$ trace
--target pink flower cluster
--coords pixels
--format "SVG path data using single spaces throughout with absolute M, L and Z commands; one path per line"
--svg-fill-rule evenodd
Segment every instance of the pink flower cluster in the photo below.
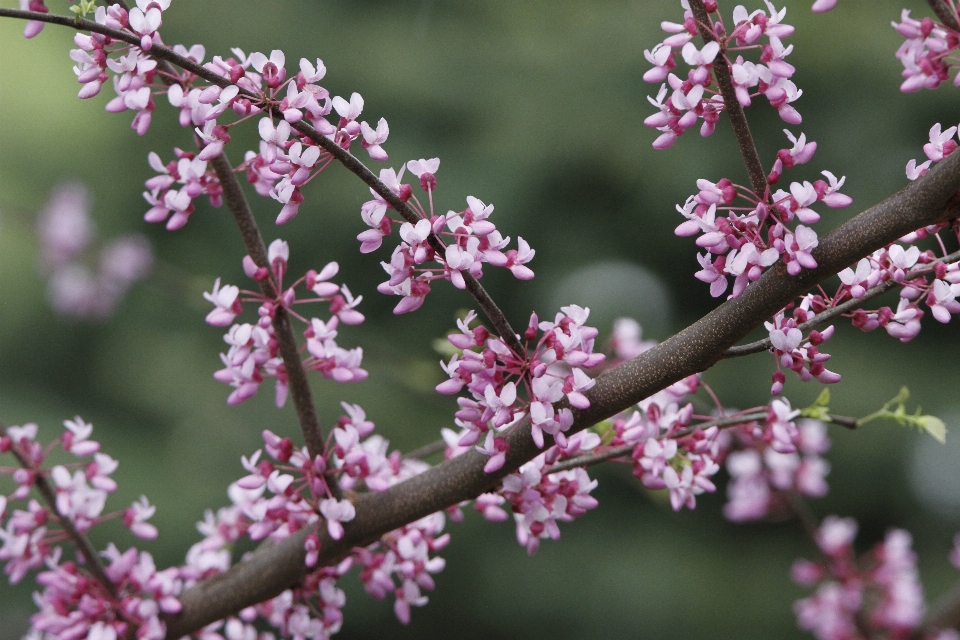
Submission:
M 790 305 L 787 309 L 793 308 L 792 317 L 787 317 L 784 309 L 779 312 L 768 322 L 763 323 L 769 333 L 769 338 L 772 345 L 770 350 L 776 358 L 776 370 L 773 376 L 772 395 L 780 395 L 786 378 L 780 367 L 793 370 L 801 381 L 807 382 L 814 378 L 824 384 L 834 384 L 841 379 L 840 375 L 825 368 L 824 363 L 830 359 L 830 355 L 819 350 L 819 346 L 831 338 L 834 332 L 833 325 L 821 331 L 813 330 L 805 338 L 798 326 L 812 317 L 811 307 L 818 299 L 812 295 L 806 295 L 797 306 Z
M 139 135 L 145 134 L 149 127 L 155 107 L 152 90 L 157 70 L 158 63 L 146 53 L 155 43 L 162 44 L 158 31 L 162 23 L 162 12 L 168 8 L 171 0 L 137 0 L 137 6 L 128 11 L 118 4 L 97 7 L 95 21 L 110 28 L 128 31 L 140 37 L 140 49 L 124 45 L 107 50 L 114 42 L 110 37 L 95 33 L 88 35 L 77 33 L 73 40 L 79 48 L 71 51 L 71 57 L 76 63 L 74 69 L 79 83 L 83 85 L 78 95 L 83 100 L 97 95 L 109 77 L 108 71 L 114 72 L 113 83 L 117 96 L 106 105 L 109 112 L 120 112 L 130 109 L 138 112 L 131 125 Z M 121 54 L 111 59 L 113 53 Z
M 709 27 L 716 39 L 698 49 L 691 41 L 698 33 L 695 19 L 686 0 L 680 0 L 685 11 L 683 23 L 661 22 L 662 29 L 671 34 L 651 50 L 644 51 L 647 61 L 655 65 L 642 76 L 648 82 L 668 81 L 660 89 L 656 98 L 647 98 L 659 112 L 645 119 L 645 125 L 659 129 L 661 135 L 652 143 L 655 149 L 666 149 L 673 145 L 680 136 L 700 119 L 704 121 L 700 131 L 702 137 L 711 135 L 725 105 L 718 91 L 713 88 L 712 67 L 718 55 L 723 57 L 730 46 L 739 51 L 756 48 L 761 52 L 759 62 L 755 63 L 738 56 L 730 65 L 738 101 L 743 107 L 750 106 L 752 98 L 763 95 L 777 109 L 781 118 L 789 124 L 800 124 L 801 117 L 791 104 L 803 94 L 790 79 L 796 69 L 783 59 L 791 53 L 793 46 L 783 46 L 782 39 L 790 36 L 795 28 L 782 22 L 787 9 L 777 10 L 770 2 L 766 2 L 769 12 L 758 10 L 748 14 L 744 6 L 737 6 L 733 13 L 733 29 L 728 32 L 721 16 Z M 679 49 L 684 60 L 691 68 L 685 81 L 671 72 L 677 65 L 675 49 Z M 706 2 L 707 12 L 718 12 L 717 2 Z M 757 44 L 764 36 L 767 44 Z M 667 84 L 673 92 L 668 96 Z
M 433 590 L 435 585 L 432 575 L 443 570 L 445 563 L 444 558 L 429 555 L 443 549 L 449 542 L 450 534 L 442 534 L 446 519 L 442 512 L 437 512 L 385 535 L 378 543 L 369 547 L 356 549 L 353 557 L 361 569 L 360 577 L 368 594 L 377 599 L 383 599 L 389 592 L 394 594 L 394 611 L 398 619 L 405 625 L 410 621 L 410 607 L 426 605 L 428 598 L 422 594 L 422 590 Z
M 87 561 L 63 560 L 63 543 L 69 539 L 77 545 L 85 532 L 104 521 L 119 518 L 134 535 L 148 540 L 157 537 L 157 529 L 148 522 L 155 510 L 144 497 L 123 512 L 103 514 L 108 495 L 118 488 L 111 476 L 119 464 L 109 456 L 99 452 L 99 443 L 91 439 L 93 427 L 78 417 L 64 422 L 65 433 L 46 447 L 37 441 L 37 424 L 9 427 L 0 436 L 0 454 L 12 454 L 20 465 L 15 468 L 0 466 L 0 474 L 11 475 L 18 488 L 9 496 L 0 495 L 0 559 L 11 583 L 20 582 L 30 570 L 43 569 L 36 578 L 42 589 L 34 595 L 39 611 L 32 618 L 34 632 L 60 638 L 120 638 L 135 629 L 138 639 L 159 640 L 166 634 L 160 615 L 180 611 L 178 597 L 182 587 L 177 568 L 157 571 L 150 554 L 131 548 L 121 554 L 112 543 L 101 555 L 106 561 L 102 575 L 91 570 Z M 45 468 L 48 455 L 57 447 L 81 461 Z M 54 495 L 54 504 L 45 505 L 29 497 L 36 486 L 42 485 L 41 496 Z M 16 502 L 24 503 L 25 509 L 12 509 Z
M 71 56 L 81 89 L 79 98 L 89 98 L 98 94 L 112 72 L 117 97 L 108 103 L 107 111 L 118 112 L 130 109 L 138 111 L 132 126 L 141 136 L 148 130 L 155 107 L 154 94 L 166 94 L 169 103 L 180 111 L 180 125 L 193 128 L 200 153 L 177 152 L 179 160 L 165 167 L 154 153 L 150 155 L 151 166 L 161 175 L 147 182 L 146 200 L 152 207 L 145 218 L 152 222 L 166 221 L 170 231 L 182 227 L 193 210 L 192 199 L 206 192 L 214 207 L 220 204 L 219 182 L 206 168 L 206 162 L 220 155 L 231 138 L 229 128 L 267 109 L 283 117 L 276 125 L 272 117 L 260 119 L 259 130 L 262 141 L 258 152 L 248 151 L 238 171 L 243 171 L 260 195 L 272 197 L 283 205 L 276 222 L 281 225 L 295 217 L 303 197 L 300 189 L 327 166 L 333 157 L 307 136 L 293 131 L 289 125 L 306 121 L 319 133 L 347 150 L 357 138 L 373 159 L 383 161 L 388 157 L 382 146 L 390 133 L 387 122 L 382 117 L 375 127 L 358 119 L 365 103 L 357 92 L 348 100 L 338 96 L 331 98 L 329 91 L 317 83 L 327 74 L 323 61 L 299 60 L 300 71 L 288 78 L 283 51 L 275 50 L 268 56 L 257 51 L 247 56 L 240 48 L 231 50 L 237 58 L 216 56 L 203 67 L 231 82 L 229 86 L 198 84 L 198 77 L 189 71 L 164 68 L 162 76 L 158 77 L 158 62 L 148 54 L 154 44 L 162 44 L 158 31 L 171 0 L 137 0 L 137 6 L 128 12 L 119 5 L 97 8 L 95 18 L 98 23 L 135 34 L 141 39 L 140 48 L 118 43 L 100 34 L 77 34 Z M 174 45 L 174 52 L 200 65 L 206 54 L 205 47 Z M 240 118 L 226 125 L 217 122 L 230 109 Z M 335 125 L 327 118 L 334 110 L 339 118 Z M 171 189 L 174 183 L 184 184 L 183 188 Z
M 697 495 L 707 492 L 713 492 L 717 489 L 710 478 L 720 470 L 717 459 L 720 454 L 719 428 L 715 427 L 691 429 L 690 423 L 693 416 L 693 405 L 688 402 L 681 404 L 690 394 L 694 393 L 701 384 L 697 376 L 691 376 L 672 385 L 639 403 L 636 410 L 624 413 L 613 420 L 612 427 L 605 438 L 605 448 L 632 447 L 629 457 L 635 475 L 650 489 L 669 491 L 671 506 L 676 510 L 695 507 Z
M 905 40 L 896 53 L 896 57 L 901 60 L 904 68 L 902 74 L 904 80 L 900 88 L 902 92 L 917 91 L 922 88 L 934 89 L 948 79 L 951 67 L 957 66 L 958 58 L 953 54 L 960 46 L 960 35 L 954 30 L 927 17 L 919 21 L 910 17 L 910 10 L 903 9 L 900 21 L 890 23 Z M 948 0 L 944 3 L 951 8 L 954 16 L 958 15 L 955 2 Z M 960 75 L 954 78 L 954 84 L 960 86 Z
M 235 83 L 223 90 L 216 86 L 189 89 L 184 85 L 184 96 L 177 106 L 190 109 L 191 121 L 198 125 L 197 134 L 207 145 L 201 153 L 212 157 L 222 152 L 224 144 L 230 140 L 226 130 L 230 125 L 217 125 L 214 118 L 227 108 L 232 108 L 241 118 L 236 125 L 248 116 L 269 108 L 284 117 L 277 124 L 270 118 L 261 118 L 258 127 L 261 139 L 258 152 L 248 151 L 238 170 L 243 170 L 260 195 L 272 197 L 283 205 L 276 220 L 276 224 L 284 224 L 295 217 L 303 200 L 301 189 L 329 165 L 333 157 L 307 136 L 293 130 L 290 125 L 306 121 L 319 133 L 348 150 L 357 138 L 373 160 L 387 160 L 387 155 L 381 145 L 386 142 L 389 132 L 386 120 L 381 118 L 375 128 L 359 118 L 365 103 L 359 93 L 353 93 L 349 100 L 338 96 L 331 98 L 328 90 L 317 84 L 326 75 L 326 68 L 319 58 L 314 63 L 304 58 L 299 62 L 300 72 L 288 79 L 284 52 L 273 50 L 269 57 L 257 51 L 247 57 L 241 49 L 232 49 L 239 59 L 215 57 L 205 68 Z M 334 110 L 339 118 L 335 125 L 327 118 Z M 218 108 L 204 107 L 218 101 Z
M 44 588 L 35 598 L 41 611 L 32 617 L 33 630 L 57 638 L 97 638 L 108 639 L 122 638 L 134 630 L 136 637 L 145 640 L 162 640 L 166 634 L 161 615 L 180 612 L 181 606 L 177 598 L 183 587 L 177 566 L 158 571 L 150 554 L 131 548 L 122 553 L 111 543 L 102 554 L 107 561 L 105 572 L 117 596 L 113 595 L 99 583 L 91 579 L 79 565 L 71 561 L 61 563 L 59 549 L 46 562 L 48 570 L 41 572 L 36 579 Z
M 532 556 L 539 548 L 541 539 L 549 538 L 555 540 L 560 538 L 559 522 L 571 521 L 597 506 L 599 502 L 589 494 L 597 485 L 597 480 L 591 480 L 584 468 L 579 468 L 550 473 L 547 458 L 557 458 L 559 447 L 554 447 L 525 464 L 516 472 L 505 477 L 501 488 L 495 493 L 483 494 L 476 499 L 475 508 L 488 520 L 494 522 L 506 521 L 508 514 L 501 506 L 507 504 L 514 514 L 517 540 Z M 590 449 L 580 433 L 568 441 L 577 446 L 563 450 L 569 454 Z M 599 442 L 597 434 L 587 434 L 587 439 L 594 439 Z
M 920 332 L 920 320 L 925 313 L 920 307 L 923 303 L 929 308 L 934 318 L 941 323 L 949 322 L 953 314 L 960 313 L 960 302 L 956 299 L 960 292 L 960 264 L 935 259 L 932 251 L 921 252 L 915 245 L 904 250 L 900 245 L 893 245 L 876 252 L 858 263 L 855 270 L 848 268 L 839 274 L 843 285 L 838 295 L 834 297 L 834 305 L 846 296 L 857 298 L 869 287 L 892 280 L 901 286 L 899 303 L 896 312 L 887 306 L 874 310 L 857 309 L 851 316 L 853 325 L 864 331 L 870 331 L 880 326 L 884 327 L 889 334 L 904 343 L 912 339 Z M 920 231 L 936 233 L 939 229 Z M 912 240 L 920 236 L 911 233 Z M 927 276 L 933 276 L 932 283 Z
M 90 216 L 90 194 L 82 184 L 62 184 L 54 190 L 37 220 L 37 235 L 41 252 L 40 271 L 48 278 L 47 293 L 53 309 L 63 316 L 86 320 L 102 320 L 109 317 L 134 283 L 147 277 L 152 270 L 153 258 L 151 247 L 147 239 L 136 233 L 113 239 L 99 247 L 95 247 L 96 231 Z M 88 264 L 95 259 L 96 266 Z
M 222 187 L 214 171 L 208 168 L 206 160 L 200 159 L 195 153 L 174 149 L 177 158 L 165 165 L 156 153 L 150 151 L 149 158 L 150 166 L 159 174 L 144 183 L 148 190 L 143 193 L 143 197 L 151 206 L 144 216 L 145 221 L 153 223 L 166 222 L 166 228 L 171 231 L 183 227 L 188 221 L 190 216 L 195 210 L 194 199 L 204 194 L 208 196 L 211 206 L 218 207 L 222 204 Z M 179 183 L 182 187 L 174 188 Z
M 799 560 L 793 565 L 792 574 L 795 581 L 803 586 L 818 587 L 813 595 L 795 603 L 794 608 L 800 628 L 811 632 L 820 640 L 855 640 L 872 637 L 906 638 L 919 631 L 925 608 L 910 533 L 897 529 L 888 532 L 883 542 L 877 544 L 869 554 L 857 559 L 852 548 L 858 525 L 852 518 L 826 517 L 817 532 L 816 542 L 824 558 L 817 562 Z M 927 640 L 955 640 L 960 636 L 954 629 L 916 635 Z
M 381 263 L 390 278 L 377 287 L 381 293 L 402 296 L 394 311 L 398 314 L 413 311 L 420 307 L 430 290 L 430 281 L 446 279 L 459 289 L 465 289 L 464 272 L 481 279 L 483 263 L 509 269 L 519 280 L 533 279 L 534 273 L 525 265 L 533 259 L 535 252 L 522 238 L 518 238 L 518 248 L 504 251 L 511 238 L 501 235 L 489 218 L 494 208 L 471 196 L 467 196 L 467 208 L 460 212 L 448 211 L 446 215 L 435 215 L 433 205 L 433 193 L 437 183 L 435 174 L 439 167 L 439 159 L 409 161 L 397 172 L 392 169 L 381 169 L 380 180 L 403 201 L 409 204 L 421 218 L 415 223 L 393 220 L 386 212 L 393 207 L 371 188 L 374 199 L 365 203 L 361 209 L 361 218 L 371 228 L 358 235 L 362 253 L 373 252 L 382 245 L 383 237 L 392 233 L 392 226 L 398 223 L 401 242 L 394 250 L 389 262 Z M 414 196 L 411 186 L 401 182 L 406 169 L 419 178 L 421 188 L 429 196 L 429 214 Z M 440 264 L 434 268 L 417 266 L 432 261 Z M 449 238 L 449 244 L 443 244 L 443 237 Z
M 954 134 L 958 133 L 958 127 L 952 126 L 943 131 L 941 123 L 936 123 L 929 131 L 929 142 L 923 146 L 923 150 L 928 160 L 918 165 L 915 159 L 911 159 L 906 166 L 906 174 L 909 180 L 914 180 L 928 172 L 931 164 L 939 162 L 956 150 L 959 144 L 954 139 Z
M 796 275 L 804 268 L 815 268 L 817 264 L 811 253 L 819 242 L 816 232 L 806 225 L 816 223 L 821 217 L 810 207 L 819 201 L 831 208 L 845 207 L 853 201 L 839 192 L 845 178 L 837 179 L 830 171 L 822 171 L 827 180 L 808 181 L 791 183 L 789 192 L 782 190 L 764 194 L 762 198 L 725 178 L 716 183 L 703 179 L 697 181 L 699 192 L 689 197 L 682 207 L 678 205 L 677 210 L 686 220 L 675 229 L 677 236 L 699 235 L 695 243 L 707 251 L 697 257 L 702 269 L 694 275 L 697 279 L 710 284 L 711 295 L 718 297 L 728 289 L 728 277 L 734 277 L 733 291 L 727 298 L 739 297 L 749 283 L 758 279 L 766 269 L 782 257 L 791 275 Z M 816 149 L 816 142 L 808 142 L 802 133 L 798 138 L 784 130 L 793 147 L 780 150 L 767 181 L 771 186 L 778 181 L 784 170 L 810 161 Z M 801 222 L 794 228 L 787 226 L 795 221 Z M 746 204 L 735 203 L 738 198 Z
M 275 295 L 267 296 L 258 291 L 242 291 L 234 285 L 221 286 L 218 278 L 212 291 L 203 296 L 216 307 L 205 318 L 213 326 L 231 326 L 224 339 L 231 347 L 226 354 L 220 354 L 225 367 L 214 374 L 215 379 L 231 385 L 235 390 L 228 398 L 228 404 L 238 404 L 253 396 L 266 377 L 276 378 L 276 402 L 279 407 L 285 403 L 287 395 L 286 372 L 274 332 L 273 321 L 279 309 L 284 309 L 293 317 L 308 325 L 304 333 L 308 355 L 303 362 L 305 369 L 319 372 L 323 376 L 343 383 L 364 380 L 368 374 L 361 366 L 362 348 L 347 350 L 338 346 L 335 340 L 339 323 L 354 325 L 364 322 L 364 315 L 354 308 L 362 301 L 362 296 L 354 298 L 346 285 L 339 286 L 329 281 L 340 270 L 336 262 L 329 263 L 319 273 L 311 270 L 287 288 L 283 289 L 283 277 L 288 268 L 289 248 L 286 242 L 278 239 L 272 242 L 268 251 L 269 268 L 257 266 L 248 255 L 243 259 L 245 275 L 261 283 L 268 282 Z M 329 304 L 331 317 L 325 322 L 317 318 L 304 318 L 293 309 L 293 304 L 324 301 Z M 233 324 L 234 319 L 242 312 L 242 302 L 259 302 L 257 324 Z M 295 288 L 303 284 L 314 296 L 297 301 Z
M 824 478 L 829 471 L 829 464 L 820 456 L 829 450 L 830 442 L 826 432 L 826 425 L 819 421 L 810 419 L 793 420 L 799 412 L 791 409 L 786 400 L 774 400 L 769 408 L 767 421 L 763 424 L 757 422 L 729 431 L 731 440 L 726 459 L 726 467 L 731 479 L 727 487 L 728 502 L 724 507 L 724 515 L 732 521 L 745 521 L 762 519 L 770 515 L 788 511 L 785 494 L 790 491 L 802 496 L 823 497 L 829 489 Z
M 899 244 L 891 244 L 839 273 L 840 284 L 832 297 L 823 292 L 804 296 L 797 305 L 791 305 L 774 316 L 770 322 L 765 323 L 772 344 L 771 351 L 777 359 L 777 370 L 773 375 L 772 393 L 777 396 L 782 390 L 785 379 L 781 367 L 794 370 L 803 382 L 814 378 L 825 384 L 837 382 L 841 377 L 823 366 L 830 356 L 818 348 L 834 334 L 833 325 L 821 331 L 812 329 L 805 338 L 799 327 L 820 313 L 852 300 L 864 298 L 871 289 L 880 285 L 895 283 L 900 289 L 896 311 L 885 305 L 875 309 L 860 308 L 841 314 L 851 319 L 852 325 L 864 331 L 871 331 L 881 326 L 892 336 L 903 342 L 911 341 L 921 330 L 920 320 L 926 313 L 920 306 L 925 304 L 938 322 L 947 323 L 954 314 L 960 313 L 960 263 L 936 258 L 933 250 L 922 251 L 912 244 L 905 249 Z M 900 239 L 906 243 L 930 236 L 939 238 L 936 234 L 947 226 L 943 224 L 919 230 Z M 786 312 L 792 309 L 792 317 L 787 317 Z
M 345 525 L 356 516 L 352 502 L 334 498 L 327 483 L 336 481 L 341 489 L 382 491 L 429 468 L 424 462 L 402 458 L 397 450 L 388 454 L 388 441 L 373 433 L 374 426 L 359 406 L 342 404 L 346 412 L 333 431 L 335 446 L 331 447 L 329 463 L 321 456 L 311 459 L 305 448 L 296 449 L 289 438 L 282 438 L 269 431 L 262 432 L 268 459 L 261 459 L 262 449 L 241 461 L 248 474 L 230 486 L 228 492 L 232 505 L 207 514 L 204 522 L 197 526 L 206 537 L 191 548 L 182 572 L 187 585 L 229 569 L 230 563 L 229 547 L 240 538 L 283 540 L 297 531 L 323 521 L 332 539 L 343 538 Z M 421 591 L 434 589 L 432 575 L 444 569 L 445 561 L 434 554 L 449 544 L 449 534 L 444 534 L 445 514 L 435 513 L 384 535 L 377 543 L 356 550 L 337 566 L 320 568 L 309 575 L 301 586 L 241 612 L 238 616 L 209 626 L 200 637 L 206 640 L 255 636 L 253 622 L 259 617 L 286 635 L 309 638 L 327 638 L 340 629 L 345 596 L 335 583 L 354 566 L 360 566 L 360 577 L 368 594 L 380 600 L 391 593 L 395 596 L 394 612 L 405 625 L 410 619 L 410 606 L 422 606 L 428 601 Z M 316 565 L 321 541 L 312 533 L 305 539 L 306 565 Z
M 457 324 L 461 332 L 448 335 L 449 342 L 460 351 L 442 366 L 450 379 L 437 386 L 437 392 L 454 395 L 466 387 L 472 397 L 459 397 L 455 423 L 462 429 L 456 440 L 459 447 L 470 446 L 485 438 L 478 451 L 490 456 L 484 470 L 490 474 L 503 466 L 508 448 L 504 435 L 523 421 L 529 421 L 535 443 L 542 448 L 547 433 L 563 448 L 566 444 L 565 433 L 574 422 L 570 408 L 555 409 L 554 404 L 564 399 L 573 407 L 587 408 L 590 401 L 582 394 L 596 383 L 583 371 L 599 365 L 606 357 L 593 351 L 597 329 L 585 325 L 590 310 L 573 305 L 562 308 L 553 321 L 538 322 L 536 314 L 532 315 L 524 337 L 528 345 L 533 344 L 532 354 L 515 354 L 501 337 L 492 336 L 482 325 L 470 328 L 477 315 L 472 311 Z M 538 330 L 543 333 L 536 342 Z

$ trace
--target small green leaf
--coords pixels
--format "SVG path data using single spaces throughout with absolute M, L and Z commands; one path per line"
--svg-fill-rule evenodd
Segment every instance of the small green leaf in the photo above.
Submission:
M 802 417 L 811 418 L 823 421 L 829 421 L 829 414 L 830 392 L 828 388 L 824 388 L 819 395 L 813 404 L 799 412 Z
M 824 387 L 820 393 L 814 404 L 818 406 L 828 407 L 831 399 L 830 392 L 829 388 Z
M 892 402 L 898 403 L 902 405 L 909 399 L 910 393 L 907 387 L 903 386 L 900 390 L 896 398 Z
M 616 435 L 614 428 L 614 422 L 608 419 L 595 424 L 591 429 L 598 435 L 604 443 L 611 441 Z
M 822 421 L 829 422 L 830 420 L 829 411 L 827 407 L 812 406 L 802 410 L 801 409 L 800 416 L 806 418 L 810 418 Z

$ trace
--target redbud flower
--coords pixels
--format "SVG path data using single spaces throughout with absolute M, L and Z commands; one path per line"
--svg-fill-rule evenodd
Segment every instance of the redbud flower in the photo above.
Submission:
M 331 498 L 320 501 L 319 510 L 327 522 L 328 531 L 330 535 L 334 540 L 338 540 L 344 536 L 344 529 L 341 523 L 351 521 L 355 516 L 355 509 L 352 503 L 347 500 L 338 500 Z

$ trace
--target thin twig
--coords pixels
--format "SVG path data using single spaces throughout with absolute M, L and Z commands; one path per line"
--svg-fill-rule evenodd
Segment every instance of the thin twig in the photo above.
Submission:
M 37 470 L 32 463 L 24 454 L 18 445 L 13 445 L 11 452 L 23 468 L 33 472 L 35 477 L 34 485 L 50 508 L 59 524 L 67 533 L 85 562 L 89 570 L 94 577 L 108 592 L 115 599 L 119 599 L 119 594 L 114 584 L 108 577 L 98 555 L 85 535 L 78 531 L 69 517 L 58 511 L 56 493 L 41 470 Z M 0 430 L 6 433 L 7 429 L 4 425 L 0 424 Z
M 636 448 L 637 444 L 629 444 L 619 446 L 609 450 L 597 453 L 587 454 L 561 461 L 547 469 L 545 473 L 552 473 L 569 470 L 574 468 L 590 466 L 610 460 L 628 455 Z M 693 433 L 698 429 L 707 429 L 715 426 L 724 429 L 766 418 L 768 412 L 757 412 L 741 415 L 715 419 L 695 424 L 668 436 L 672 439 L 682 438 Z
M 730 120 L 753 191 L 761 201 L 766 199 L 767 182 L 765 173 L 753 140 L 751 131 L 742 106 L 737 98 L 728 61 L 725 55 L 725 51 L 721 49 L 713 63 L 712 68 L 724 102 L 724 106 Z M 699 32 L 705 43 L 718 41 L 712 29 L 712 23 L 702 0 L 690 0 L 690 7 L 696 20 Z
M 333 141 L 321 135 L 304 119 L 290 126 L 309 138 L 339 161 L 346 168 L 357 176 L 395 209 L 408 221 L 415 224 L 421 219 L 414 210 L 394 193 L 369 169 L 358 159 Z M 140 39 L 131 33 L 110 28 L 86 19 L 4 8 L 0 8 L 0 17 L 8 17 L 52 23 L 82 31 L 96 32 L 139 47 Z M 518 356 L 525 356 L 525 351 L 518 337 L 506 317 L 483 287 L 471 273 L 462 273 L 468 291 L 473 297 L 493 325 L 497 333 Z M 167 61 L 217 86 L 226 87 L 231 85 L 230 81 L 161 45 L 154 45 L 146 54 L 158 59 Z M 441 241 L 434 233 L 429 240 L 432 248 L 442 256 L 445 252 Z M 257 100 L 261 97 L 241 88 L 240 95 Z
M 853 298 L 819 313 L 797 327 L 801 332 L 805 332 L 829 321 L 853 309 L 860 307 L 863 303 L 888 291 L 899 283 L 889 280 L 866 291 L 861 298 Z M 724 355 L 724 359 L 740 357 L 765 351 L 772 347 L 772 341 L 768 338 L 746 344 L 736 346 L 727 350 Z M 960 259 L 960 250 L 933 261 L 922 268 L 913 270 L 905 275 L 904 281 L 908 281 L 932 272 L 934 264 L 938 262 L 952 262 Z
M 286 309 L 278 304 L 273 320 L 273 326 L 286 373 L 288 389 L 293 400 L 304 440 L 311 458 L 323 455 L 325 451 L 323 430 L 320 424 L 310 388 Z M 216 172 L 223 190 L 224 201 L 234 217 L 248 253 L 257 266 L 270 270 L 267 250 L 242 188 L 225 154 L 221 154 L 210 161 Z M 282 293 L 270 276 L 260 283 L 263 295 L 270 299 L 277 299 Z

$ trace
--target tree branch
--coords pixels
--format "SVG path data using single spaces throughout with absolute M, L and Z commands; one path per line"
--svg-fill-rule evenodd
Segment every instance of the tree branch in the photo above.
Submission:
M 927 0 L 929 5 L 938 18 L 942 23 L 955 31 L 960 31 L 960 24 L 958 24 L 958 19 L 956 9 L 951 3 L 944 0 Z
M 286 309 L 278 304 L 272 323 L 287 377 L 288 389 L 293 400 L 304 440 L 311 458 L 325 454 L 325 439 L 316 410 L 311 391 Z M 248 254 L 258 266 L 270 270 L 267 250 L 242 188 L 225 154 L 221 154 L 210 161 L 216 172 L 223 190 L 224 201 L 233 215 L 242 237 Z M 271 276 L 259 283 L 266 298 L 275 299 L 282 294 Z M 330 486 L 332 491 L 336 490 L 336 486 Z
M 414 224 L 420 220 L 416 212 L 395 194 L 369 169 L 358 159 L 333 141 L 319 134 L 308 122 L 303 120 L 290 126 L 309 138 L 330 154 L 346 168 L 357 176 L 395 209 L 408 221 Z M 77 30 L 96 32 L 138 47 L 141 39 L 131 33 L 113 29 L 87 19 L 5 8 L 0 8 L 0 16 L 28 20 L 33 20 L 70 27 Z M 469 273 L 463 273 L 467 291 L 472 295 L 493 325 L 496 331 L 519 356 L 526 354 L 523 347 L 506 317 L 480 283 Z M 230 85 L 230 81 L 161 45 L 155 45 L 144 54 L 169 62 L 217 86 L 226 87 Z M 431 247 L 443 256 L 444 246 L 435 234 L 430 237 Z M 259 101 L 261 97 L 241 89 L 240 95 Z
M 743 109 L 736 95 L 729 64 L 726 58 L 725 51 L 721 50 L 712 66 L 724 103 L 725 108 L 731 123 L 746 170 L 754 192 L 760 201 L 766 200 L 767 181 L 765 173 L 753 140 L 751 131 Z M 689 4 L 696 20 L 699 32 L 705 43 L 718 41 L 712 30 L 712 24 L 702 0 L 690 0 Z
M 12 448 L 11 452 L 23 468 L 36 473 L 34 484 L 54 515 L 57 522 L 68 535 L 85 562 L 88 569 L 93 576 L 115 600 L 119 600 L 119 594 L 114 584 L 108 577 L 98 555 L 87 538 L 77 530 L 72 521 L 66 516 L 60 513 L 57 504 L 56 493 L 45 476 L 37 470 L 28 457 L 24 455 L 19 446 L 15 444 Z M 5 425 L 0 424 L 0 431 L 6 433 L 7 429 Z
M 796 327 L 804 332 L 829 321 L 851 310 L 858 308 L 866 301 L 882 294 L 899 284 L 891 279 L 866 291 L 862 298 L 852 298 L 834 307 L 825 310 Z M 735 358 L 765 351 L 772 347 L 772 341 L 768 338 L 746 344 L 735 346 L 725 351 L 724 358 Z M 924 266 L 905 275 L 904 280 L 908 281 L 929 273 L 933 270 L 932 266 Z M 960 250 L 938 259 L 931 264 L 938 262 L 952 262 L 960 259 Z
M 564 460 L 551 466 L 546 470 L 547 474 L 598 464 L 616 458 L 628 456 L 638 445 L 630 444 L 616 447 L 602 452 L 587 454 Z M 751 413 L 706 421 L 692 425 L 668 436 L 672 439 L 681 438 L 691 434 L 698 429 L 705 429 L 715 426 L 723 429 L 766 418 L 768 414 L 764 411 Z
M 863 257 L 918 228 L 960 216 L 960 153 L 953 153 L 923 177 L 823 237 L 813 255 L 819 266 L 790 277 L 782 261 L 767 271 L 759 280 L 748 286 L 741 297 L 726 302 L 683 331 L 634 359 L 599 376 L 595 386 L 586 393 L 592 405 L 584 410 L 573 409 L 575 420 L 568 434 L 572 434 L 620 412 L 680 379 L 710 368 L 738 340 L 805 291 Z M 543 451 L 535 446 L 528 425 L 506 435 L 510 447 L 503 469 L 489 475 L 482 470 L 488 458 L 472 449 L 382 493 L 363 493 L 355 499 L 356 518 L 345 525 L 345 537 L 335 542 L 322 530 L 319 565 L 328 565 L 348 554 L 353 547 L 369 544 L 385 533 L 430 514 L 489 491 L 506 475 Z M 225 573 L 182 594 L 183 612 L 167 619 L 167 638 L 174 639 L 283 591 L 307 574 L 303 544 L 306 533 L 299 532 L 249 561 L 235 566 Z

